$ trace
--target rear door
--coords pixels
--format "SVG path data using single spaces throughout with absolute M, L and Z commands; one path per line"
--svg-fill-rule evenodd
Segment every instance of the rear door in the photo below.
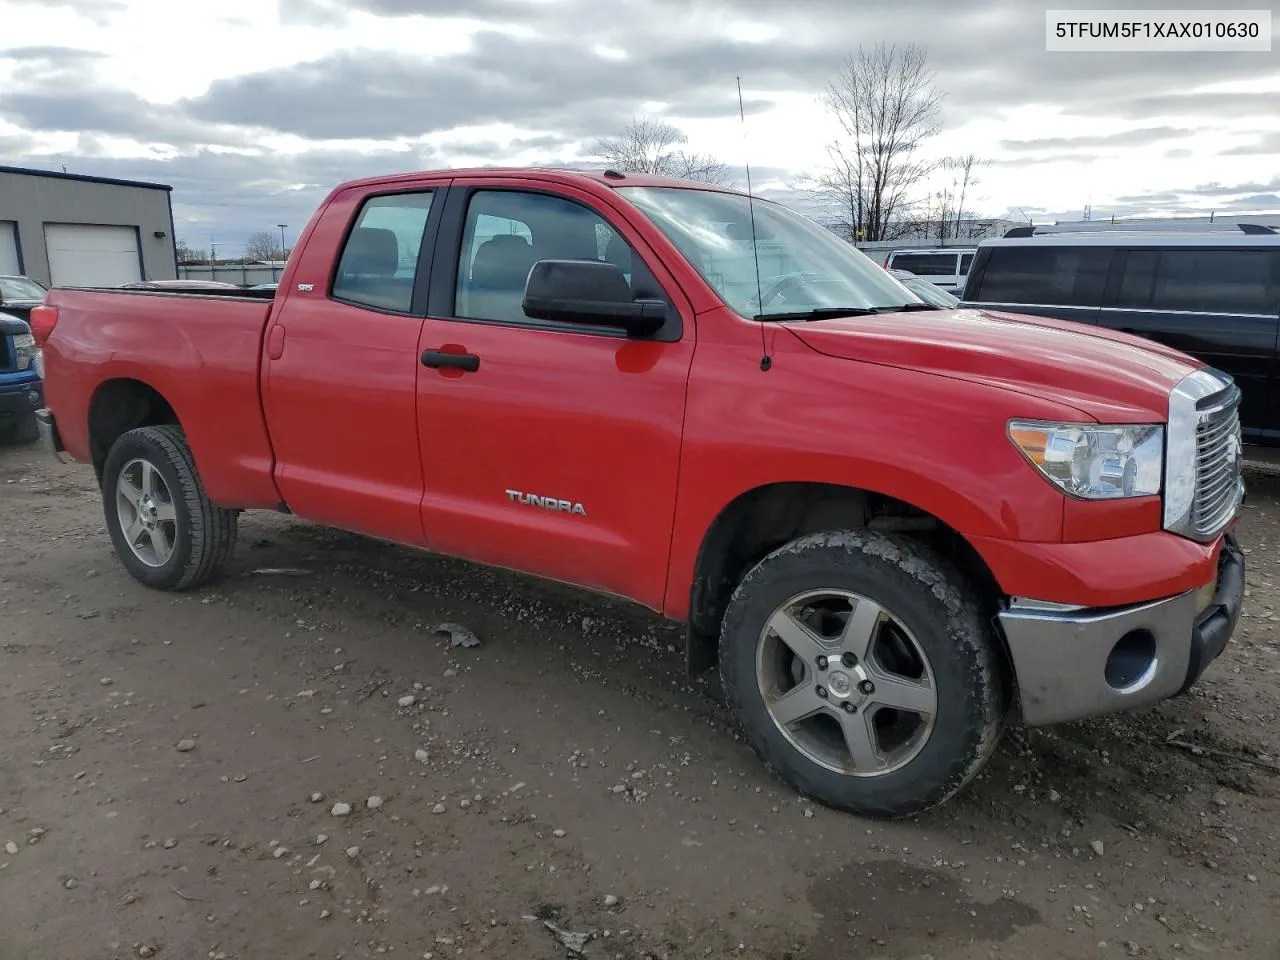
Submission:
M 1032 314 L 1088 324 L 1097 323 L 1112 255 L 1111 247 L 1085 245 L 1053 246 L 1034 241 L 1026 244 L 985 246 L 978 250 L 964 293 L 964 305 L 1017 313 Z
M 1138 247 L 1120 251 L 1100 323 L 1108 327 L 1146 337 L 1182 351 L 1234 377 L 1242 392 L 1241 425 L 1247 439 L 1280 438 L 1280 430 L 1273 426 L 1280 412 L 1276 396 L 1276 353 L 1280 322 L 1280 248 L 1225 246 L 1210 247 Z
M 435 257 L 429 314 L 423 329 L 418 376 L 419 425 L 424 476 L 423 523 L 433 550 L 621 595 L 658 609 L 662 603 L 673 522 L 686 387 L 695 344 L 691 309 L 672 278 L 619 210 L 583 190 L 526 179 L 456 178 L 453 183 Z M 522 310 L 523 288 L 533 262 L 544 259 L 602 259 L 620 266 L 635 295 L 666 299 L 671 308 L 667 326 L 652 338 L 631 339 L 621 331 L 529 319 Z
M 448 181 L 370 194 L 367 188 L 352 188 L 332 200 L 303 248 L 290 290 L 282 292 L 267 332 L 265 404 L 277 462 L 276 480 L 283 497 L 295 514 L 329 525 L 405 543 L 424 545 L 420 511 L 423 482 L 418 443 L 416 390 L 432 243 Z

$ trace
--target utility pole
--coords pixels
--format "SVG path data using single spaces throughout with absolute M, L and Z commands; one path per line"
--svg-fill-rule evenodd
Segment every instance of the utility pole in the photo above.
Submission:
M 287 225 L 283 224 L 277 224 L 281 232 L 281 260 L 287 259 L 287 250 L 285 242 L 285 230 Z

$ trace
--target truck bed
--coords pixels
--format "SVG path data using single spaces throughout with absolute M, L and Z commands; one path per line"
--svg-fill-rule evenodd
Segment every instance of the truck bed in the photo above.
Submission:
M 76 459 L 99 460 L 106 452 L 90 449 L 90 420 L 111 414 L 111 406 L 136 402 L 143 384 L 149 384 L 171 408 L 190 439 L 207 492 L 217 502 L 247 507 L 272 507 L 280 503 L 271 474 L 273 457 L 260 398 L 260 375 L 264 334 L 273 305 L 271 291 L 185 292 L 138 290 L 55 288 L 45 302 L 57 309 L 57 334 L 45 348 L 46 377 L 55 385 L 46 401 L 56 409 L 89 411 L 87 420 L 59 422 L 63 443 Z

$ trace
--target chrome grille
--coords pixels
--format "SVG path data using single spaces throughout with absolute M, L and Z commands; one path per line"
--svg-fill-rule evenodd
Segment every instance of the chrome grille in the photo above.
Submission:
M 1195 485 L 1191 514 L 1192 526 L 1197 537 L 1207 539 L 1216 536 L 1234 516 L 1242 500 L 1242 438 L 1239 416 L 1240 390 L 1233 385 L 1225 394 L 1204 398 L 1197 406 Z

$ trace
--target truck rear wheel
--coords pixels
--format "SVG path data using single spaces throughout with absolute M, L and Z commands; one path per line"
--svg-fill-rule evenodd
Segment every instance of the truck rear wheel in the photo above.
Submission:
M 183 431 L 175 425 L 135 428 L 118 438 L 107 456 L 103 472 L 104 518 L 117 555 L 130 574 L 147 586 L 164 590 L 182 590 L 202 585 L 216 575 L 233 552 L 237 533 L 238 513 L 217 507 L 207 498 Z
M 748 573 L 732 597 L 722 625 L 720 665 L 724 688 L 745 737 L 767 765 L 798 791 L 832 807 L 868 816 L 893 817 L 915 814 L 942 803 L 973 779 L 995 750 L 1005 717 L 1005 678 L 995 639 L 965 581 L 940 556 L 909 539 L 862 531 L 821 533 L 801 538 L 774 551 Z

